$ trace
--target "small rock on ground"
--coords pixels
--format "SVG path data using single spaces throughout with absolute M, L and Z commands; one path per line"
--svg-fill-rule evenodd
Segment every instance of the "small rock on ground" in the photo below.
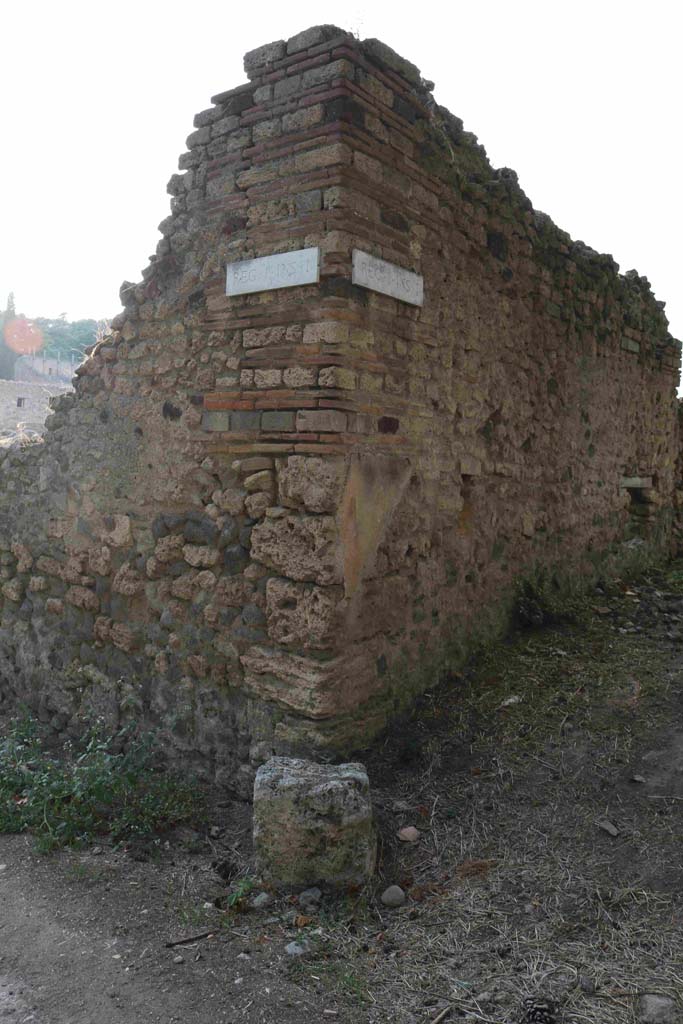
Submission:
M 395 908 L 402 906 L 405 902 L 406 898 L 405 892 L 397 885 L 391 885 L 381 894 L 381 901 L 386 907 Z
M 306 951 L 305 947 L 301 944 L 293 941 L 288 944 L 285 948 L 285 951 L 288 955 L 296 957 L 303 956 Z
M 268 892 L 261 892 L 252 899 L 252 907 L 257 910 L 264 909 L 271 904 L 273 897 Z
M 420 837 L 419 831 L 413 826 L 405 826 L 398 831 L 398 838 L 403 842 L 410 843 L 414 843 L 418 841 Z
M 312 908 L 316 910 L 322 897 L 322 893 L 320 889 L 315 887 L 304 890 L 298 897 L 298 904 L 304 909 Z
M 668 997 L 655 994 L 644 994 L 638 1001 L 638 1021 L 642 1024 L 679 1024 L 681 1019 L 677 1014 L 677 1009 L 675 1001 Z

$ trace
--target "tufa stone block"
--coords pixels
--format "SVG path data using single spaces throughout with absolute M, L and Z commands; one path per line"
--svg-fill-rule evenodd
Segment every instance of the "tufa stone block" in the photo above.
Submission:
M 275 83 L 273 92 L 274 100 L 279 101 L 296 93 L 301 87 L 301 75 L 292 75 Z
M 286 44 L 284 40 L 279 40 L 258 47 L 246 53 L 243 58 L 244 64 L 244 70 L 248 77 L 252 77 L 267 66 L 283 58 L 286 52 Z
M 274 488 L 274 478 L 272 472 L 268 469 L 258 471 L 244 478 L 244 486 L 247 491 L 251 493 L 262 491 L 272 491 Z
M 378 39 L 365 39 L 361 45 L 365 55 L 380 66 L 386 66 L 399 75 L 411 84 L 419 87 L 423 84 L 420 70 L 413 64 L 398 54 L 388 46 Z
M 353 80 L 354 74 L 354 65 L 349 61 L 342 59 L 331 63 L 310 69 L 304 72 L 302 79 L 303 88 L 307 89 L 328 82 L 336 78 L 340 78 L 347 77 Z
M 306 515 L 293 513 L 281 518 L 269 518 L 255 526 L 251 535 L 251 553 L 255 560 L 285 576 L 296 580 L 316 582 L 324 586 L 342 583 L 341 549 L 335 517 L 326 515 Z
M 363 764 L 321 765 L 298 759 L 273 757 L 258 769 L 254 787 L 254 842 L 259 872 L 268 883 L 278 888 L 306 888 L 315 884 L 337 889 L 352 885 L 362 885 L 372 876 L 376 859 L 376 836 L 373 824 L 368 775 Z
M 211 136 L 211 132 L 210 127 L 206 126 L 196 130 L 188 136 L 186 142 L 188 149 L 190 149 L 209 143 Z
M 322 207 L 322 193 L 320 189 L 317 189 L 301 193 L 294 197 L 295 206 L 297 214 L 304 215 L 320 211 Z
M 279 468 L 279 492 L 282 505 L 304 509 L 311 513 L 335 512 L 341 499 L 345 475 L 345 463 L 341 460 L 328 458 L 301 456 L 294 455 L 289 457 Z
M 253 456 L 238 460 L 232 463 L 232 468 L 242 474 L 252 474 L 263 470 L 272 469 L 273 465 L 273 459 L 269 457 L 259 456 Z
M 303 344 L 343 344 L 348 342 L 350 330 L 349 324 L 345 322 L 329 321 L 319 323 L 307 324 L 304 329 L 303 336 Z
M 317 374 L 317 370 L 314 368 L 294 366 L 286 368 L 283 372 L 283 381 L 286 386 L 290 388 L 294 388 L 312 386 L 316 384 Z
M 309 28 L 289 38 L 286 45 L 286 51 L 288 55 L 296 54 L 315 46 L 319 46 L 328 40 L 348 35 L 344 30 L 333 25 L 321 25 Z
M 7 582 L 2 585 L 2 595 L 9 600 L 13 602 L 18 603 L 23 599 L 23 586 L 21 581 L 16 578 Z
M 311 106 L 301 108 L 293 112 L 287 113 L 283 116 L 282 125 L 285 132 L 302 131 L 310 128 L 322 121 L 324 113 L 324 109 L 322 104 L 316 104 Z

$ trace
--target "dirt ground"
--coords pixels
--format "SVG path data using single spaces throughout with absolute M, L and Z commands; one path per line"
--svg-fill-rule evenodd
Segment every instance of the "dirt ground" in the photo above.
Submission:
M 425 696 L 416 712 L 367 757 L 380 835 L 380 865 L 370 890 L 323 897 L 318 913 L 303 912 L 293 895 L 273 896 L 268 906 L 255 911 L 250 902 L 262 890 L 252 876 L 249 807 L 217 797 L 206 832 L 179 831 L 170 837 L 129 849 L 108 845 L 44 856 L 35 852 L 30 836 L 0 836 L 0 1021 L 69 1024 L 155 1022 L 285 1024 L 306 1020 L 372 1024 L 467 1021 L 500 1024 L 519 1020 L 523 998 L 553 999 L 562 1024 L 628 1024 L 641 1020 L 642 994 L 655 993 L 672 1000 L 665 1020 L 683 1023 L 683 565 L 638 581 L 599 586 L 577 610 L 577 619 L 519 632 Z M 382 906 L 378 894 L 393 882 L 407 891 L 406 905 L 392 911 Z M 403 825 L 417 826 L 419 841 L 402 844 L 396 834 Z M 294 940 L 305 951 L 298 957 L 285 950 Z

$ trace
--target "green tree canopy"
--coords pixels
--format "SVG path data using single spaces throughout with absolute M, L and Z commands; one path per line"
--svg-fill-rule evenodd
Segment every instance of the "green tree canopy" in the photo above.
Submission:
M 85 350 L 94 343 L 108 325 L 106 320 L 84 319 L 69 321 L 64 313 L 56 318 L 37 317 L 29 319 L 22 315 L 16 313 L 14 294 L 10 291 L 5 310 L 0 312 L 0 379 L 13 379 L 14 373 L 13 369 L 15 361 L 23 351 L 33 350 L 33 338 L 36 338 L 37 346 L 35 350 L 50 358 L 71 359 L 77 363 L 82 360 Z M 25 327 L 17 333 L 26 337 L 31 347 L 22 349 L 12 342 L 12 331 L 5 331 L 13 321 L 16 328 Z M 39 342 L 41 335 L 43 344 L 41 349 Z
M 42 331 L 44 339 L 44 355 L 68 359 L 71 355 L 79 362 L 86 348 L 95 343 L 99 321 L 92 319 L 77 320 L 69 322 L 64 316 L 54 319 L 38 317 L 33 318 L 33 323 Z

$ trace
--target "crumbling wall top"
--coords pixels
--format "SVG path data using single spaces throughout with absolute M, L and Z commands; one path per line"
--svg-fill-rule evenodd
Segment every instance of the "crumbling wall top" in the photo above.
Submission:
M 482 204 L 495 214 L 505 207 L 508 215 L 519 218 L 526 213 L 532 213 L 531 228 L 535 250 L 546 253 L 551 269 L 558 260 L 563 264 L 572 259 L 587 278 L 611 285 L 628 303 L 630 295 L 649 299 L 652 313 L 648 327 L 663 347 L 681 346 L 668 332 L 668 321 L 663 313 L 665 303 L 654 299 L 648 279 L 634 270 L 619 274 L 619 266 L 610 254 L 601 254 L 582 241 L 573 239 L 546 214 L 535 209 L 520 185 L 515 171 L 506 167 L 496 169 L 491 164 L 484 148 L 473 133 L 465 130 L 462 120 L 435 102 L 433 95 L 434 83 L 424 78 L 420 69 L 379 39 L 371 38 L 362 40 L 336 25 L 324 24 L 306 29 L 286 39 L 276 40 L 247 52 L 244 57 L 244 68 L 250 82 L 266 86 L 306 70 L 314 74 L 314 69 L 328 60 L 329 51 L 338 48 L 342 60 L 351 49 L 361 61 L 389 76 L 394 85 L 403 85 L 405 89 L 393 98 L 394 112 L 414 124 L 422 119 L 430 123 L 431 130 L 421 139 L 420 156 L 423 167 L 457 191 L 463 199 Z M 213 97 L 212 102 L 220 106 L 250 86 L 244 86 Z M 411 109 L 405 101 L 405 91 L 410 92 L 416 105 Z M 194 123 L 200 127 L 201 114 Z
M 188 139 L 189 152 L 181 156 L 179 166 L 185 175 L 174 175 L 168 187 L 174 196 L 190 189 L 188 201 L 194 196 L 192 178 L 203 150 L 210 154 L 234 126 L 246 127 L 264 117 L 275 100 L 292 104 L 303 91 L 323 86 L 334 69 L 337 81 L 355 88 L 373 83 L 377 105 L 397 124 L 407 125 L 415 145 L 414 157 L 421 172 L 441 183 L 441 205 L 470 205 L 484 211 L 488 220 L 502 221 L 503 231 L 493 230 L 487 240 L 496 252 L 504 245 L 506 232 L 523 238 L 532 245 L 535 259 L 545 266 L 553 279 L 569 271 L 580 276 L 586 286 L 595 286 L 634 308 L 634 327 L 646 327 L 659 349 L 681 346 L 669 334 L 663 303 L 655 300 L 648 279 L 631 270 L 622 275 L 611 254 L 601 254 L 556 226 L 549 216 L 533 208 L 512 169 L 493 168 L 482 145 L 447 108 L 437 105 L 432 94 L 433 83 L 424 79 L 419 69 L 376 38 L 361 40 L 338 26 L 325 24 L 309 28 L 285 40 L 275 40 L 246 53 L 243 63 L 249 82 L 212 97 L 215 106 L 199 113 L 194 120 L 196 130 Z M 173 200 L 173 214 L 159 226 L 164 236 L 158 253 L 162 256 L 168 246 L 167 237 L 183 201 Z M 142 296 L 142 287 L 124 282 L 122 300 L 126 307 L 135 295 Z M 158 272 L 163 260 L 154 256 L 141 276 L 146 283 Z M 351 99 L 339 117 L 353 124 L 355 108 Z M 120 315 L 113 326 L 120 329 L 125 318 Z

